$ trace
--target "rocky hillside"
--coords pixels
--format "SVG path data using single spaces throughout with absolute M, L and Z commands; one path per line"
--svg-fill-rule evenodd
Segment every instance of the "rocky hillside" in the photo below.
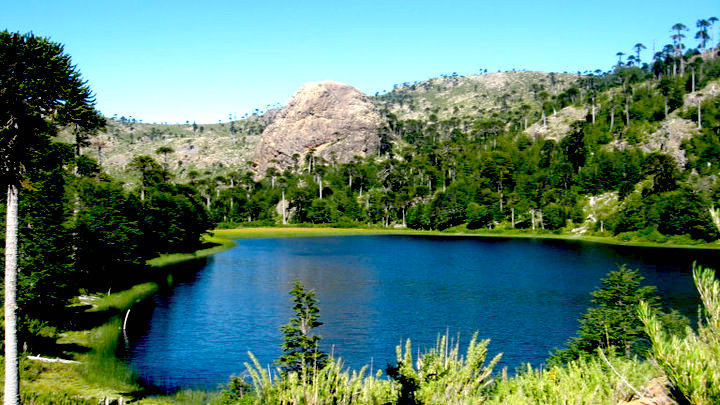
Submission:
M 246 119 L 227 123 L 198 125 L 194 124 L 176 125 L 150 124 L 108 119 L 106 130 L 92 137 L 89 146 L 83 149 L 84 153 L 99 161 L 105 170 L 116 177 L 127 180 L 126 166 L 135 156 L 148 155 L 163 163 L 181 182 L 194 172 L 201 176 L 221 173 L 232 170 L 247 170 L 250 157 L 256 146 L 264 129 L 273 121 L 278 110 L 272 110 L 262 115 L 254 115 Z M 67 142 L 74 142 L 70 134 L 66 133 L 61 136 Z M 161 147 L 168 147 L 171 151 L 164 153 L 157 153 Z
M 162 163 L 182 181 L 194 172 L 202 176 L 212 176 L 234 171 L 252 170 L 257 178 L 263 177 L 270 166 L 280 170 L 293 166 L 304 167 L 318 159 L 328 162 L 344 163 L 357 156 L 364 157 L 378 152 L 381 134 L 389 135 L 390 140 L 402 138 L 402 134 L 392 132 L 397 122 L 412 120 L 429 123 L 440 123 L 444 120 L 459 120 L 468 127 L 482 120 L 497 119 L 525 133 L 532 139 L 561 139 L 568 131 L 572 122 L 584 119 L 590 106 L 576 103 L 566 98 L 583 91 L 582 80 L 577 75 L 519 71 L 468 76 L 447 76 L 417 83 L 405 83 L 386 94 L 369 97 L 352 87 L 336 82 L 319 82 L 305 84 L 283 108 L 238 121 L 208 125 L 159 125 L 110 120 L 106 131 L 94 137 L 85 152 L 97 159 L 113 175 L 124 177 L 126 164 L 137 155 L 151 155 Z M 674 136 L 687 126 L 675 112 L 667 121 L 647 130 L 638 142 L 644 151 L 661 150 L 669 152 L 679 163 L 683 163 L 679 144 L 688 136 Z M 703 98 L 715 96 L 714 85 L 687 96 Z M 169 147 L 171 152 L 157 153 L 160 147 Z M 565 107 L 557 104 L 560 97 L 566 97 Z M 599 107 L 607 101 L 599 94 Z
M 303 165 L 309 157 L 320 158 L 330 162 L 346 163 L 356 156 L 365 157 L 378 151 L 380 141 L 378 130 L 382 124 L 382 119 L 376 108 L 362 92 L 350 86 L 336 82 L 326 81 L 305 84 L 279 112 L 274 120 L 263 132 L 253 155 L 254 172 L 261 178 L 269 167 L 275 167 L 281 170 L 296 165 Z
M 531 109 L 539 111 L 539 104 L 543 99 L 562 92 L 577 82 L 577 75 L 528 71 L 510 71 L 467 76 L 447 76 L 413 84 L 405 83 L 397 87 L 390 92 L 376 97 L 376 102 L 386 108 L 400 119 L 427 119 L 432 113 L 441 119 L 459 116 L 470 116 L 487 115 L 497 111 L 518 108 L 524 105 Z
M 125 166 L 136 155 L 149 155 L 164 163 L 181 181 L 194 171 L 202 175 L 221 174 L 232 170 L 245 171 L 250 168 L 261 177 L 270 165 L 282 169 L 295 164 L 294 154 L 299 165 L 304 166 L 309 152 L 328 161 L 346 162 L 356 156 L 365 156 L 377 152 L 379 145 L 378 129 L 387 125 L 387 112 L 395 114 L 398 119 L 415 119 L 426 120 L 433 116 L 444 118 L 463 115 L 467 117 L 483 116 L 503 110 L 524 108 L 539 115 L 540 98 L 564 91 L 577 80 L 575 75 L 516 71 L 463 77 L 449 76 L 412 84 L 408 83 L 399 86 L 387 94 L 370 97 L 352 87 L 336 82 L 309 83 L 302 87 L 284 108 L 232 122 L 206 125 L 168 125 L 109 120 L 107 130 L 91 138 L 91 145 L 83 150 L 98 161 L 114 176 L 125 177 Z M 161 154 L 156 153 L 160 147 L 170 147 L 172 152 Z M 65 134 L 64 139 L 71 142 L 70 134 Z

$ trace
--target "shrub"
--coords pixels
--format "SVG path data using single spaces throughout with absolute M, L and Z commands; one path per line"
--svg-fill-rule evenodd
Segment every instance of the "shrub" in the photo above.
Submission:
M 494 366 L 499 361 L 501 354 L 496 355 L 488 364 L 484 365 L 486 358 L 489 339 L 478 342 L 476 332 L 469 343 L 465 358 L 459 354 L 459 342 L 451 343 L 447 334 L 438 338 L 436 345 L 419 357 L 415 363 L 413 361 L 411 343 L 409 339 L 406 344 L 404 354 L 401 346 L 396 347 L 397 357 L 397 366 L 388 366 L 387 373 L 400 387 L 400 393 L 399 404 L 461 404 L 481 402 L 484 398 L 483 391 L 492 381 L 490 377 Z
M 686 336 L 682 337 L 671 334 L 664 330 L 660 320 L 647 303 L 641 303 L 639 310 L 641 320 L 652 343 L 651 355 L 666 374 L 673 389 L 673 394 L 676 399 L 699 405 L 720 403 L 720 284 L 711 270 L 693 266 L 693 275 L 703 306 L 696 333 L 688 327 Z

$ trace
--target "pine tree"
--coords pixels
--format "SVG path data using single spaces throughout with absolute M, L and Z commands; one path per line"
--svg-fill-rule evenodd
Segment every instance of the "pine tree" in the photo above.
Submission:
M 295 281 L 293 288 L 290 292 L 292 299 L 295 316 L 291 318 L 288 324 L 282 326 L 281 330 L 284 335 L 284 341 L 281 346 L 284 353 L 275 363 L 281 366 L 284 373 L 309 371 L 321 369 L 327 363 L 328 355 L 318 349 L 318 344 L 321 337 L 310 332 L 323 324 L 319 320 L 319 312 L 314 290 L 306 290 L 301 281 Z
M 578 336 L 570 338 L 566 349 L 555 350 L 548 362 L 552 364 L 565 363 L 583 355 L 594 354 L 597 349 L 613 350 L 617 354 L 629 357 L 634 354 L 643 355 L 647 348 L 648 339 L 638 315 L 639 303 L 643 302 L 655 313 L 659 313 L 660 299 L 655 286 L 641 286 L 643 278 L 637 271 L 621 266 L 617 270 L 610 272 L 602 281 L 602 287 L 591 293 L 593 306 L 589 308 L 581 318 Z M 689 322 L 674 310 L 669 314 L 661 314 L 666 327 L 671 330 L 682 331 Z

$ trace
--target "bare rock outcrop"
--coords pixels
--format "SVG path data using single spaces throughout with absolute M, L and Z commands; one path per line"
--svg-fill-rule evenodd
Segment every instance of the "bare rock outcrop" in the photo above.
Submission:
M 570 132 L 571 125 L 575 122 L 584 120 L 588 112 L 587 109 L 573 106 L 568 106 L 553 114 L 547 117 L 545 121 L 540 120 L 529 127 L 523 132 L 534 139 L 551 139 L 559 142 L 563 138 Z
M 337 82 L 325 81 L 305 84 L 280 111 L 273 123 L 263 131 L 253 156 L 254 168 L 257 178 L 264 178 L 267 168 L 272 167 L 282 170 L 297 164 L 302 166 L 308 154 L 330 161 L 334 160 L 340 163 L 348 162 L 356 156 L 364 157 L 377 152 L 380 144 L 378 129 L 382 123 L 381 118 L 375 107 L 363 93 L 353 87 Z

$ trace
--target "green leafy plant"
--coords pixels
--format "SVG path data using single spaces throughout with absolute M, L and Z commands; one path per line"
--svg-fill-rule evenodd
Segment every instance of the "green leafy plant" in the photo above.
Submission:
M 696 333 L 688 327 L 685 337 L 669 333 L 664 329 L 661 321 L 650 305 L 644 302 L 639 305 L 640 318 L 652 343 L 651 355 L 665 373 L 673 389 L 673 394 L 677 399 L 700 405 L 720 403 L 720 284 L 711 269 L 693 266 L 693 277 L 703 305 Z

